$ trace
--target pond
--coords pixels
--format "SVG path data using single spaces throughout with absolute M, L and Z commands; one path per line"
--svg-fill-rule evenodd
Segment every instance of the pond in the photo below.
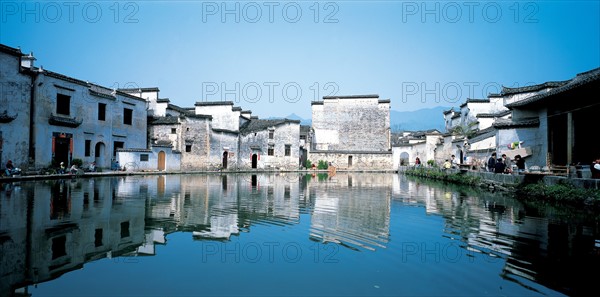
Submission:
M 595 289 L 596 273 L 600 258 L 599 216 L 582 210 L 526 205 L 506 195 L 426 181 L 395 174 L 339 173 L 332 176 L 325 174 L 218 174 L 156 175 L 69 179 L 1 184 L 0 196 L 0 296 L 265 296 L 273 295 L 318 296 L 446 296 L 450 295 L 495 296 L 580 295 Z

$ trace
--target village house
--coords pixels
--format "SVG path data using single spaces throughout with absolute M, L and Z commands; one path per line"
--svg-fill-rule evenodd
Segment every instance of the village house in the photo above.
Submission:
M 251 119 L 240 127 L 240 148 L 239 153 L 240 157 L 247 161 L 242 162 L 241 168 L 258 168 L 262 169 L 281 168 L 291 170 L 299 169 L 300 151 L 299 143 L 300 135 L 300 121 L 287 119 L 275 119 L 269 120 L 255 119 Z
M 325 96 L 322 101 L 315 101 L 311 102 L 312 114 L 312 142 L 307 158 L 316 164 L 319 160 L 330 162 L 336 167 L 344 169 L 374 169 L 385 170 L 392 169 L 393 164 L 391 147 L 390 110 L 390 99 L 379 99 L 379 95 L 353 95 L 349 96 Z
M 30 106 L 32 106 L 31 100 L 32 96 L 32 75 L 28 72 L 29 66 L 35 59 L 32 54 L 24 55 L 19 49 L 13 48 L 0 44 L 0 85 L 0 163 L 3 169 L 8 160 L 12 160 L 15 167 L 25 169 L 29 166 L 30 152 L 32 148 L 30 144 L 31 131 L 23 128 L 31 126 Z
M 10 67 L 3 67 L 2 85 L 12 88 L 0 99 L 7 102 L 6 119 L 14 117 L 11 121 L 5 120 L 1 123 L 3 139 L 10 138 L 2 149 L 3 161 L 11 157 L 14 163 L 26 170 L 36 170 L 40 168 L 57 167 L 61 161 L 69 167 L 74 159 L 81 159 L 84 164 L 96 162 L 97 167 L 110 168 L 112 160 L 116 158 L 117 150 L 123 148 L 146 148 L 146 101 L 138 97 L 107 88 L 34 66 L 35 58 L 31 55 L 20 54 L 20 50 L 3 46 L 0 54 Z M 24 74 L 30 77 L 29 83 L 25 84 Z M 24 89 L 18 86 L 24 84 L 31 86 Z M 17 144 L 12 139 L 20 139 Z

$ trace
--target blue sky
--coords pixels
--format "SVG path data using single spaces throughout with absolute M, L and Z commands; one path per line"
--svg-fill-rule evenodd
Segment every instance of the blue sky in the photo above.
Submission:
M 34 51 L 37 66 L 109 87 L 159 87 L 161 96 L 182 107 L 188 107 L 199 101 L 229 100 L 261 117 L 284 116 L 294 113 L 306 118 L 310 116 L 310 102 L 325 95 L 376 94 L 392 100 L 392 110 L 406 111 L 437 106 L 457 106 L 468 97 L 483 98 L 490 92 L 498 92 L 501 86 L 520 86 L 554 80 L 566 80 L 577 74 L 600 66 L 600 1 L 476 1 L 460 2 L 438 1 L 307 1 L 261 2 L 225 1 L 39 2 L 1 1 L 0 42 L 27 52 Z

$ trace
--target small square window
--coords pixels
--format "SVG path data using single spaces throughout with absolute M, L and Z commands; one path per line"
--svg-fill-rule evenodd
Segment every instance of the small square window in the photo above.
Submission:
M 274 139 L 274 130 L 269 130 L 269 139 Z
M 66 236 L 62 236 L 56 237 L 52 239 L 52 258 L 53 260 L 61 257 L 66 255 Z
M 132 109 L 124 108 L 124 114 L 123 123 L 126 125 L 132 125 L 133 110 Z
M 149 159 L 149 155 L 147 154 L 140 154 L 140 161 L 148 161 Z
M 192 145 L 186 145 L 185 150 L 185 152 L 191 152 L 192 150 Z
M 104 103 L 98 103 L 98 120 L 103 121 L 105 121 L 106 108 L 106 104 Z
M 84 155 L 87 157 L 91 156 L 91 140 L 85 140 L 85 151 Z
M 129 229 L 130 225 L 129 221 L 125 221 L 127 222 L 123 222 L 119 225 L 121 225 L 121 229 L 120 232 L 121 238 L 129 237 L 130 235 L 130 231 Z
M 70 115 L 70 101 L 71 97 L 67 95 L 61 94 L 57 94 L 57 99 L 56 112 L 57 114 L 66 115 Z
M 176 134 L 177 133 L 177 129 L 175 128 L 171 128 L 171 134 Z

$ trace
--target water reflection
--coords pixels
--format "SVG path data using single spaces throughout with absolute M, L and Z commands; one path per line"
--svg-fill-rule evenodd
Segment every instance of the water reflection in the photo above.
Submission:
M 488 257 L 498 260 L 480 269 L 492 270 L 502 263 L 498 276 L 533 292 L 547 287 L 568 294 L 576 294 L 592 287 L 594 274 L 583 273 L 582 267 L 595 268 L 600 263 L 597 216 L 585 216 L 573 211 L 526 206 L 508 197 L 445 185 L 439 185 L 390 174 L 347 174 L 338 172 L 335 176 L 286 174 L 260 175 L 241 174 L 219 175 L 159 175 L 12 183 L 0 185 L 0 295 L 4 296 L 28 286 L 53 280 L 70 271 L 82 268 L 85 263 L 103 258 L 157 255 L 157 246 L 168 244 L 169 233 L 183 232 L 196 241 L 230 241 L 234 237 L 253 236 L 252 229 L 261 226 L 275 226 L 303 240 L 341 246 L 354 255 L 363 251 L 399 259 L 404 244 L 424 234 L 457 243 L 470 257 Z M 424 210 L 426 216 L 442 217 L 442 230 L 432 230 L 424 217 L 412 217 L 411 230 L 404 230 L 411 225 L 394 213 L 408 207 Z

